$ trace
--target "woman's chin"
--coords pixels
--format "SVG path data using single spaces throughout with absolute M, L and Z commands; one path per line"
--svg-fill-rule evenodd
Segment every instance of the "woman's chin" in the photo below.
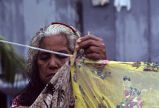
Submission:
M 46 82 L 48 83 L 52 78 L 55 74 L 49 74 L 51 75 L 47 76 L 47 78 Z

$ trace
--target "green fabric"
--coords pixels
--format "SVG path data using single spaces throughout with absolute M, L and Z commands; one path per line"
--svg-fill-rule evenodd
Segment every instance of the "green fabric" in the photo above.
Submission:
M 110 61 L 105 65 L 104 69 L 98 68 L 97 70 L 96 64 L 98 62 L 92 62 L 85 60 L 86 61 L 81 60 L 76 63 L 76 65 L 71 67 L 72 84 L 73 88 L 73 93 L 75 97 L 75 108 L 154 108 L 159 108 L 159 68 L 158 64 L 151 63 L 137 62 L 122 62 Z
M 55 75 L 46 86 L 44 89 L 30 108 L 35 108 L 33 107 L 42 108 L 67 108 L 71 107 L 80 108 L 159 108 L 159 68 L 158 64 L 151 63 L 137 62 L 120 62 L 112 61 L 106 62 L 108 61 L 103 60 L 96 62 L 84 59 L 81 59 L 71 63 L 71 68 L 68 63 L 61 67 Z M 71 72 L 71 78 L 70 75 L 70 70 Z M 102 65 L 106 63 L 106 65 Z

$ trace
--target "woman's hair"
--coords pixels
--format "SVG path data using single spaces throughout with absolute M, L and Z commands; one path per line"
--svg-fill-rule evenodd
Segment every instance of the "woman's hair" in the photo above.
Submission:
M 62 23 L 52 23 L 52 24 L 46 27 L 40 29 L 40 31 L 36 33 L 36 35 L 32 38 L 31 45 L 31 46 L 36 47 L 40 47 L 40 45 L 44 37 L 49 36 L 53 36 L 59 34 L 61 34 L 65 36 L 68 41 L 68 45 L 69 49 L 71 52 L 72 54 L 74 51 L 76 41 L 80 36 L 80 35 L 79 31 L 72 27 Z M 28 57 L 28 63 L 27 67 L 29 74 L 31 83 L 32 81 L 34 82 L 36 82 L 41 79 L 37 79 L 38 73 L 36 61 L 37 61 L 38 50 L 30 49 L 29 48 Z
M 16 98 L 13 100 L 13 104 L 15 102 L 17 104 L 28 106 L 30 106 L 34 101 L 40 93 L 44 87 L 45 86 L 40 79 L 38 71 L 37 61 L 38 55 L 38 50 L 30 49 L 29 48 L 28 57 L 28 63 L 27 67 L 30 80 L 28 85 L 24 91 Z M 73 53 L 75 46 L 76 40 L 80 37 L 80 33 L 75 29 L 72 27 L 62 23 L 52 23 L 52 24 L 46 27 L 40 29 L 40 31 L 36 33 L 36 34 L 33 38 L 31 42 L 31 46 L 36 47 L 40 47 L 40 45 L 44 37 L 48 36 L 52 36 L 60 34 L 65 36 L 68 41 L 68 46 L 71 53 Z

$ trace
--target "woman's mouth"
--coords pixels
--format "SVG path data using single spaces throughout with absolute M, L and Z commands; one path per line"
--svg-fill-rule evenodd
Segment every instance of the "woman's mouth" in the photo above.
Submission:
M 56 73 L 52 73 L 46 76 L 48 79 L 51 79 L 55 74 Z

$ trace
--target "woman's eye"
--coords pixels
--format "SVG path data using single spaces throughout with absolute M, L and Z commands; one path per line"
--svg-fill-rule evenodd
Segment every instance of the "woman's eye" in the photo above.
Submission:
M 60 59 L 64 59 L 69 57 L 61 55 L 60 55 L 56 54 L 55 56 Z M 66 51 L 58 51 L 58 52 L 66 54 L 68 54 L 68 52 Z
M 66 56 L 60 55 L 56 54 L 55 56 L 60 59 L 64 59 L 68 57 Z
M 48 60 L 51 56 L 51 54 L 47 53 L 43 53 L 45 54 L 40 54 L 39 57 L 41 60 Z
M 60 59 L 64 59 L 68 57 L 66 56 L 61 55 L 57 54 L 54 54 L 42 52 L 42 53 L 39 54 L 39 59 L 42 60 L 46 61 L 47 60 L 51 58 L 52 55 L 53 57 L 53 54 L 56 58 Z M 60 51 L 58 52 L 67 54 L 67 52 L 65 51 Z

